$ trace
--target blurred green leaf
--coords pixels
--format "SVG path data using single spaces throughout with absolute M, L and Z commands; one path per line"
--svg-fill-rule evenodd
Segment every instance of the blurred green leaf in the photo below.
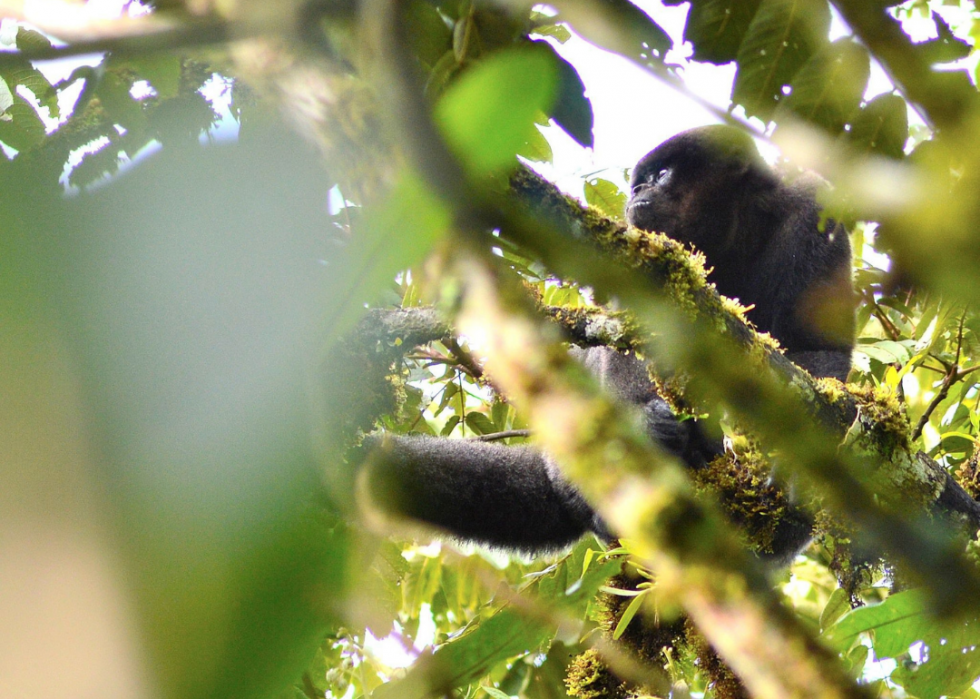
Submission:
M 751 23 L 737 54 L 738 68 L 733 89 L 733 101 L 744 106 L 747 114 L 768 120 L 784 94 L 783 89 L 791 84 L 798 71 L 821 46 L 825 45 L 830 23 L 830 11 L 826 0 L 763 0 Z
M 406 21 L 412 24 L 413 30 L 409 36 L 412 43 L 413 52 L 418 56 L 424 68 L 429 71 L 447 51 L 451 51 L 453 31 L 433 5 L 422 0 L 415 0 L 408 4 Z
M 114 143 L 108 143 L 103 147 L 93 152 L 85 154 L 79 163 L 70 172 L 68 182 L 73 187 L 83 188 L 107 176 L 117 172 L 120 164 L 120 156 L 122 152 L 122 144 Z
M 594 119 L 592 105 L 585 93 L 585 86 L 574 67 L 554 51 L 550 45 L 544 42 L 533 42 L 552 55 L 558 68 L 558 94 L 550 114 L 557 124 L 577 142 L 584 147 L 592 147 L 594 143 L 593 129 Z
M 553 152 L 550 144 L 543 134 L 536 127 L 529 132 L 529 137 L 526 143 L 521 147 L 516 154 L 534 162 L 545 162 L 549 163 L 553 161 Z
M 328 333 L 325 343 L 329 344 L 351 329 L 364 310 L 364 304 L 373 302 L 382 289 L 386 288 L 397 272 L 410 267 L 420 261 L 442 235 L 448 231 L 450 222 L 446 209 L 434 196 L 422 180 L 405 171 L 384 201 L 371 209 L 346 249 L 326 261 L 330 276 L 330 294 L 332 301 L 323 324 Z
M 551 23 L 552 18 L 537 12 L 532 11 L 531 16 L 533 25 L 532 34 L 536 35 L 549 37 L 561 44 L 566 43 L 572 36 L 570 31 L 565 25 L 558 23 Z
M 852 119 L 852 125 L 849 135 L 850 141 L 856 146 L 872 153 L 896 159 L 904 158 L 905 145 L 909 137 L 908 114 L 908 105 L 900 96 L 893 94 L 883 94 L 876 97 L 862 107 Z
M 20 152 L 26 151 L 40 144 L 45 138 L 45 127 L 35 109 L 22 96 L 13 94 L 14 102 L 5 113 L 12 118 L 8 120 L 0 120 L 0 141 Z
M 940 14 L 932 12 L 931 17 L 935 26 L 937 34 L 936 38 L 917 43 L 913 46 L 923 61 L 932 64 L 953 62 L 969 56 L 973 48 L 970 43 L 955 36 Z
M 516 165 L 515 155 L 528 140 L 538 111 L 549 112 L 555 98 L 558 70 L 554 59 L 545 52 L 528 48 L 517 48 L 497 53 L 473 68 L 450 87 L 436 106 L 435 117 L 447 139 L 465 165 L 478 177 L 508 169 Z
M 721 64 L 735 60 L 744 37 L 762 0 L 690 0 L 690 9 L 684 31 L 684 40 L 693 44 L 693 60 Z M 670 6 L 680 5 L 688 0 L 667 0 L 664 4 Z
M 146 128 L 146 118 L 141 104 L 131 96 L 130 92 L 133 82 L 131 78 L 123 75 L 120 71 L 106 71 L 98 81 L 96 92 L 102 104 L 113 120 L 128 130 Z
M 439 696 L 452 689 L 468 686 L 487 674 L 500 663 L 535 650 L 546 640 L 550 632 L 548 627 L 523 616 L 508 607 L 470 627 L 460 636 L 440 647 L 436 653 L 423 655 L 403 678 L 381 686 L 372 695 L 372 699 L 420 699 Z
M 313 503 L 320 480 L 310 440 L 304 365 L 325 288 L 325 270 L 316 263 L 323 254 L 325 180 L 308 149 L 279 134 L 249 145 L 162 153 L 117 182 L 66 202 L 59 229 L 73 232 L 59 241 L 55 278 L 63 314 L 69 323 L 104 474 L 103 486 L 116 510 L 108 518 L 115 522 L 151 674 L 162 697 L 262 697 L 283 690 L 309 664 L 322 637 L 343 611 L 349 559 L 347 533 Z
M 127 70 L 132 71 L 137 79 L 147 80 L 161 99 L 168 99 L 177 96 L 181 75 L 181 59 L 177 54 L 159 53 L 150 55 L 141 56 L 129 54 L 120 55 L 112 54 L 108 57 L 106 66 L 109 71 L 123 72 Z
M 18 50 L 27 52 L 44 50 L 52 48 L 51 41 L 42 33 L 22 26 L 18 26 L 15 43 Z
M 780 110 L 785 109 L 811 124 L 821 127 L 833 136 L 839 134 L 857 108 L 866 89 L 870 73 L 870 59 L 867 49 L 851 39 L 841 39 L 820 49 L 806 62 L 793 78 L 790 93 L 780 102 Z

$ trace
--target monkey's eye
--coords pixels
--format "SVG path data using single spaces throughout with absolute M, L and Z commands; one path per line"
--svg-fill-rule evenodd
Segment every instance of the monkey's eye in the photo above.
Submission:
M 671 173 L 671 168 L 662 168 L 647 175 L 646 180 L 648 184 L 656 186 L 663 186 L 669 181 Z

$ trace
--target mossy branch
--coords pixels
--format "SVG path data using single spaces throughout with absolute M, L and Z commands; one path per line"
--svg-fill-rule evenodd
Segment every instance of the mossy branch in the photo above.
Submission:
M 870 530 L 879 543 L 913 564 L 926 579 L 940 579 L 939 573 L 909 546 L 910 536 L 928 548 L 935 548 L 932 537 L 909 524 L 907 510 L 910 499 L 923 512 L 937 505 L 955 503 L 950 511 L 973 533 L 980 525 L 980 505 L 965 496 L 952 478 L 937 463 L 912 451 L 908 425 L 896 401 L 882 392 L 848 387 L 832 380 L 816 380 L 785 357 L 770 338 L 757 335 L 745 321 L 737 305 L 720 297 L 706 279 L 703 262 L 679 244 L 662 236 L 640 232 L 609 220 L 561 193 L 549 182 L 527 169 L 522 169 L 511 179 L 513 191 L 525 207 L 577 240 L 589 241 L 627 268 L 641 272 L 644 282 L 642 290 L 631 287 L 636 282 L 593 278 L 585 264 L 569 269 L 565 259 L 543 252 L 544 261 L 586 283 L 597 283 L 597 292 L 618 296 L 643 322 L 650 296 L 668 299 L 674 311 L 668 331 L 643 338 L 643 345 L 659 363 L 680 368 L 689 378 L 686 396 L 709 405 L 717 399 L 763 439 L 765 444 L 791 456 L 795 465 L 830 498 L 831 505 Z M 957 559 L 965 590 L 980 591 L 973 572 L 960 558 L 956 545 L 950 544 L 944 555 L 948 562 Z M 837 446 L 846 435 L 851 451 L 842 455 Z M 885 511 L 873 501 L 882 498 L 893 507 Z

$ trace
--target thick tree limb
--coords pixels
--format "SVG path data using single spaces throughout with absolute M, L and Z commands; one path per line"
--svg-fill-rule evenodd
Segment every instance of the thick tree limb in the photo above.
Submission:
M 746 419 L 778 446 L 802 461 L 808 474 L 837 494 L 849 516 L 871 504 L 851 500 L 854 491 L 863 489 L 838 462 L 836 444 L 846 434 L 851 444 L 860 445 L 865 455 L 877 460 L 851 465 L 868 473 L 867 480 L 890 484 L 898 490 L 878 494 L 902 504 L 910 497 L 925 507 L 933 506 L 943 494 L 955 493 L 959 487 L 939 465 L 914 453 L 908 439 L 908 427 L 897 406 L 870 391 L 844 390 L 832 382 L 815 380 L 767 343 L 758 341 L 750 327 L 705 282 L 702 270 L 678 243 L 608 222 L 559 192 L 553 185 L 528 170 L 523 170 L 511 180 L 515 191 L 531 208 L 577 236 L 591 241 L 632 268 L 639 266 L 652 282 L 664 284 L 666 296 L 699 327 L 696 341 L 687 341 L 676 362 L 693 377 L 688 391 L 696 397 L 720 393 L 727 406 Z M 972 532 L 980 526 L 980 505 L 949 496 L 964 510 L 955 513 Z M 738 347 L 719 347 L 710 334 L 718 329 Z M 831 432 L 814 438 L 814 417 Z M 773 374 L 791 386 L 793 396 L 771 381 Z M 730 360 L 740 352 L 749 352 L 749 362 Z M 747 395 L 759 396 L 761 400 L 745 401 Z M 614 327 L 592 321 L 592 327 Z M 714 381 L 706 381 L 701 377 L 713 374 Z M 768 366 L 772 374 L 757 371 Z

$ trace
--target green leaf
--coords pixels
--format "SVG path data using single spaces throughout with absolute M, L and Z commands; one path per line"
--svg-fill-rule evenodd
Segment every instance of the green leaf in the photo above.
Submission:
M 20 152 L 26 151 L 42 142 L 45 137 L 45 127 L 35 109 L 22 96 L 14 94 L 14 104 L 6 112 L 12 119 L 0 121 L 0 140 L 12 148 Z
M 47 78 L 27 60 L 16 60 L 11 56 L 12 62 L 0 70 L 0 74 L 12 89 L 21 84 L 32 92 L 42 106 L 46 107 L 52 117 L 57 118 L 60 114 L 57 95 Z M 41 50 L 52 47 L 50 41 L 42 34 L 36 31 L 18 27 L 16 39 L 17 48 L 22 51 Z
M 461 418 L 455 414 L 450 416 L 446 423 L 440 432 L 440 436 L 444 437 L 450 435 L 459 423 Z
M 413 28 L 408 34 L 413 53 L 417 56 L 424 69 L 429 70 L 435 65 L 446 52 L 452 50 L 453 31 L 433 5 L 421 0 L 415 0 L 407 5 L 405 22 Z
M 331 604 L 346 597 L 351 543 L 342 524 L 325 517 L 313 498 L 320 468 L 310 443 L 303 368 L 325 296 L 326 270 L 314 262 L 323 251 L 325 179 L 312 152 L 280 128 L 267 141 L 186 151 L 166 150 L 110 185 L 66 201 L 63 228 L 78 234 L 63 237 L 56 272 L 80 375 L 99 378 L 86 384 L 86 402 L 93 406 L 93 432 L 104 436 L 99 471 L 104 474 L 106 516 L 118 523 L 119 556 L 132 586 L 142 649 L 159 697 L 213 698 L 275 696 L 301 675 L 333 621 Z
M 691 43 L 694 49 L 693 56 L 694 60 L 720 64 L 735 60 L 744 37 L 762 0 L 691 0 L 691 5 L 684 31 L 684 40 Z M 674 6 L 679 5 L 686 0 L 669 0 L 664 4 Z
M 16 46 L 18 50 L 27 52 L 36 51 L 42 51 L 52 48 L 51 42 L 48 38 L 38 31 L 19 26 L 17 29 L 16 40 Z
M 646 595 L 641 594 L 634 597 L 623 613 L 613 633 L 613 639 L 618 640 L 625 632 L 629 624 L 643 605 Z
M 591 148 L 594 144 L 593 127 L 594 119 L 591 101 L 585 96 L 585 86 L 574 67 L 554 51 L 553 47 L 545 42 L 540 41 L 532 43 L 552 56 L 558 66 L 558 95 L 550 115 L 559 126 L 582 146 Z
M 957 453 L 972 453 L 977 441 L 966 433 L 953 431 L 944 433 L 940 437 L 941 443 L 943 448 L 946 452 Z
M 365 303 L 373 302 L 380 292 L 390 284 L 396 273 L 420 261 L 449 228 L 450 219 L 445 207 L 431 192 L 423 181 L 408 172 L 403 172 L 395 186 L 383 200 L 366 213 L 362 225 L 348 247 L 334 259 L 328 261 L 331 287 L 329 313 L 322 326 L 328 330 L 330 342 L 350 329 L 363 312 Z
M 529 132 L 529 137 L 527 141 L 519 150 L 517 154 L 529 160 L 536 162 L 547 162 L 549 163 L 553 161 L 553 152 L 550 144 L 543 134 L 536 127 Z
M 608 217 L 615 219 L 622 219 L 624 215 L 627 197 L 613 182 L 599 178 L 591 178 L 585 182 L 585 197 L 588 204 L 595 207 Z
M 889 340 L 885 340 L 869 344 L 862 344 L 857 347 L 856 351 L 860 352 L 875 360 L 884 364 L 894 364 L 892 363 L 905 364 L 911 357 L 910 351 L 905 345 Z
M 466 167 L 478 177 L 508 169 L 516 165 L 515 153 L 529 140 L 535 117 L 539 111 L 550 112 L 556 94 L 558 70 L 554 59 L 545 52 L 527 47 L 499 52 L 469 71 L 448 89 L 436 106 L 435 118 L 447 140 Z
M 826 0 L 763 0 L 738 51 L 738 65 L 733 92 L 733 101 L 744 106 L 747 114 L 768 120 L 783 95 L 783 88 L 789 85 L 799 69 L 804 65 L 818 48 L 826 43 L 826 37 L 830 24 L 830 12 Z
M 838 588 L 833 591 L 830 597 L 820 616 L 819 625 L 821 629 L 825 629 L 831 625 L 851 609 L 850 604 L 850 595 L 842 588 Z
M 472 429 L 478 435 L 490 434 L 496 431 L 495 427 L 491 420 L 484 414 L 476 411 L 472 411 L 466 414 L 465 421 L 466 426 Z
M 876 97 L 860 109 L 852 119 L 849 140 L 853 145 L 868 152 L 896 159 L 904 159 L 905 147 L 909 135 L 908 114 L 908 106 L 904 99 L 894 94 L 884 94 Z
M 535 650 L 547 639 L 551 629 L 506 607 L 492 616 L 470 626 L 468 631 L 439 647 L 435 654 L 424 654 L 402 679 L 392 681 L 378 688 L 372 695 L 372 699 L 424 699 L 448 693 L 453 689 L 466 686 L 477 681 L 499 665 L 513 658 Z
M 643 11 L 627 0 L 597 0 L 584 6 L 565 2 L 559 7 L 563 19 L 568 21 L 578 33 L 592 43 L 620 54 L 629 59 L 642 65 L 660 65 L 673 44 L 670 36 Z
M 511 699 L 511 696 L 504 692 L 496 688 L 488 686 L 481 686 L 480 688 L 489 695 L 495 699 Z
M 78 164 L 71 171 L 69 175 L 69 184 L 75 187 L 82 188 L 118 171 L 120 162 L 119 157 L 123 147 L 118 143 L 108 143 L 97 151 L 86 154 Z
M 841 133 L 851 114 L 857 110 L 867 86 L 870 73 L 870 58 L 867 49 L 851 39 L 845 38 L 823 47 L 810 58 L 793 78 L 790 94 L 782 99 L 777 117 L 785 110 L 810 123 L 819 126 L 832 135 Z
M 937 30 L 937 38 L 914 44 L 914 50 L 924 62 L 931 64 L 953 62 L 969 56 L 973 48 L 970 43 L 955 36 L 948 25 L 938 13 L 932 11 L 932 18 Z
M 564 24 L 556 23 L 548 23 L 534 26 L 531 33 L 535 35 L 550 37 L 560 44 L 566 43 L 572 36 L 570 31 Z
M 873 633 L 873 648 L 878 658 L 898 658 L 909 652 L 910 647 L 919 642 L 924 643 L 923 656 L 927 659 L 921 663 L 900 663 L 890 678 L 920 699 L 937 699 L 942 695 L 957 696 L 967 689 L 980 675 L 980 623 L 975 619 L 964 621 L 940 621 L 930 614 L 927 594 L 920 590 L 911 590 L 890 596 L 884 603 L 854 610 L 844 616 L 824 634 L 824 638 L 840 651 L 845 651 L 855 643 L 861 633 Z
M 146 126 L 146 118 L 141 104 L 131 96 L 130 92 L 133 82 L 130 78 L 117 71 L 106 71 L 98 82 L 96 93 L 109 115 L 114 121 L 128 130 L 138 129 Z
M 537 593 L 541 600 L 552 605 L 573 616 L 582 616 L 589 602 L 608 579 L 622 569 L 622 560 L 614 557 L 605 558 L 599 565 L 594 563 L 583 573 L 583 563 L 587 553 L 594 546 L 587 540 L 582 540 L 573 551 L 544 575 L 539 577 Z
M 147 80 L 162 100 L 177 96 L 181 74 L 181 58 L 174 54 L 158 53 L 143 56 L 129 55 L 110 55 L 107 62 L 107 67 L 111 70 L 129 69 L 137 79 Z M 134 81 L 129 81 L 130 88 Z

